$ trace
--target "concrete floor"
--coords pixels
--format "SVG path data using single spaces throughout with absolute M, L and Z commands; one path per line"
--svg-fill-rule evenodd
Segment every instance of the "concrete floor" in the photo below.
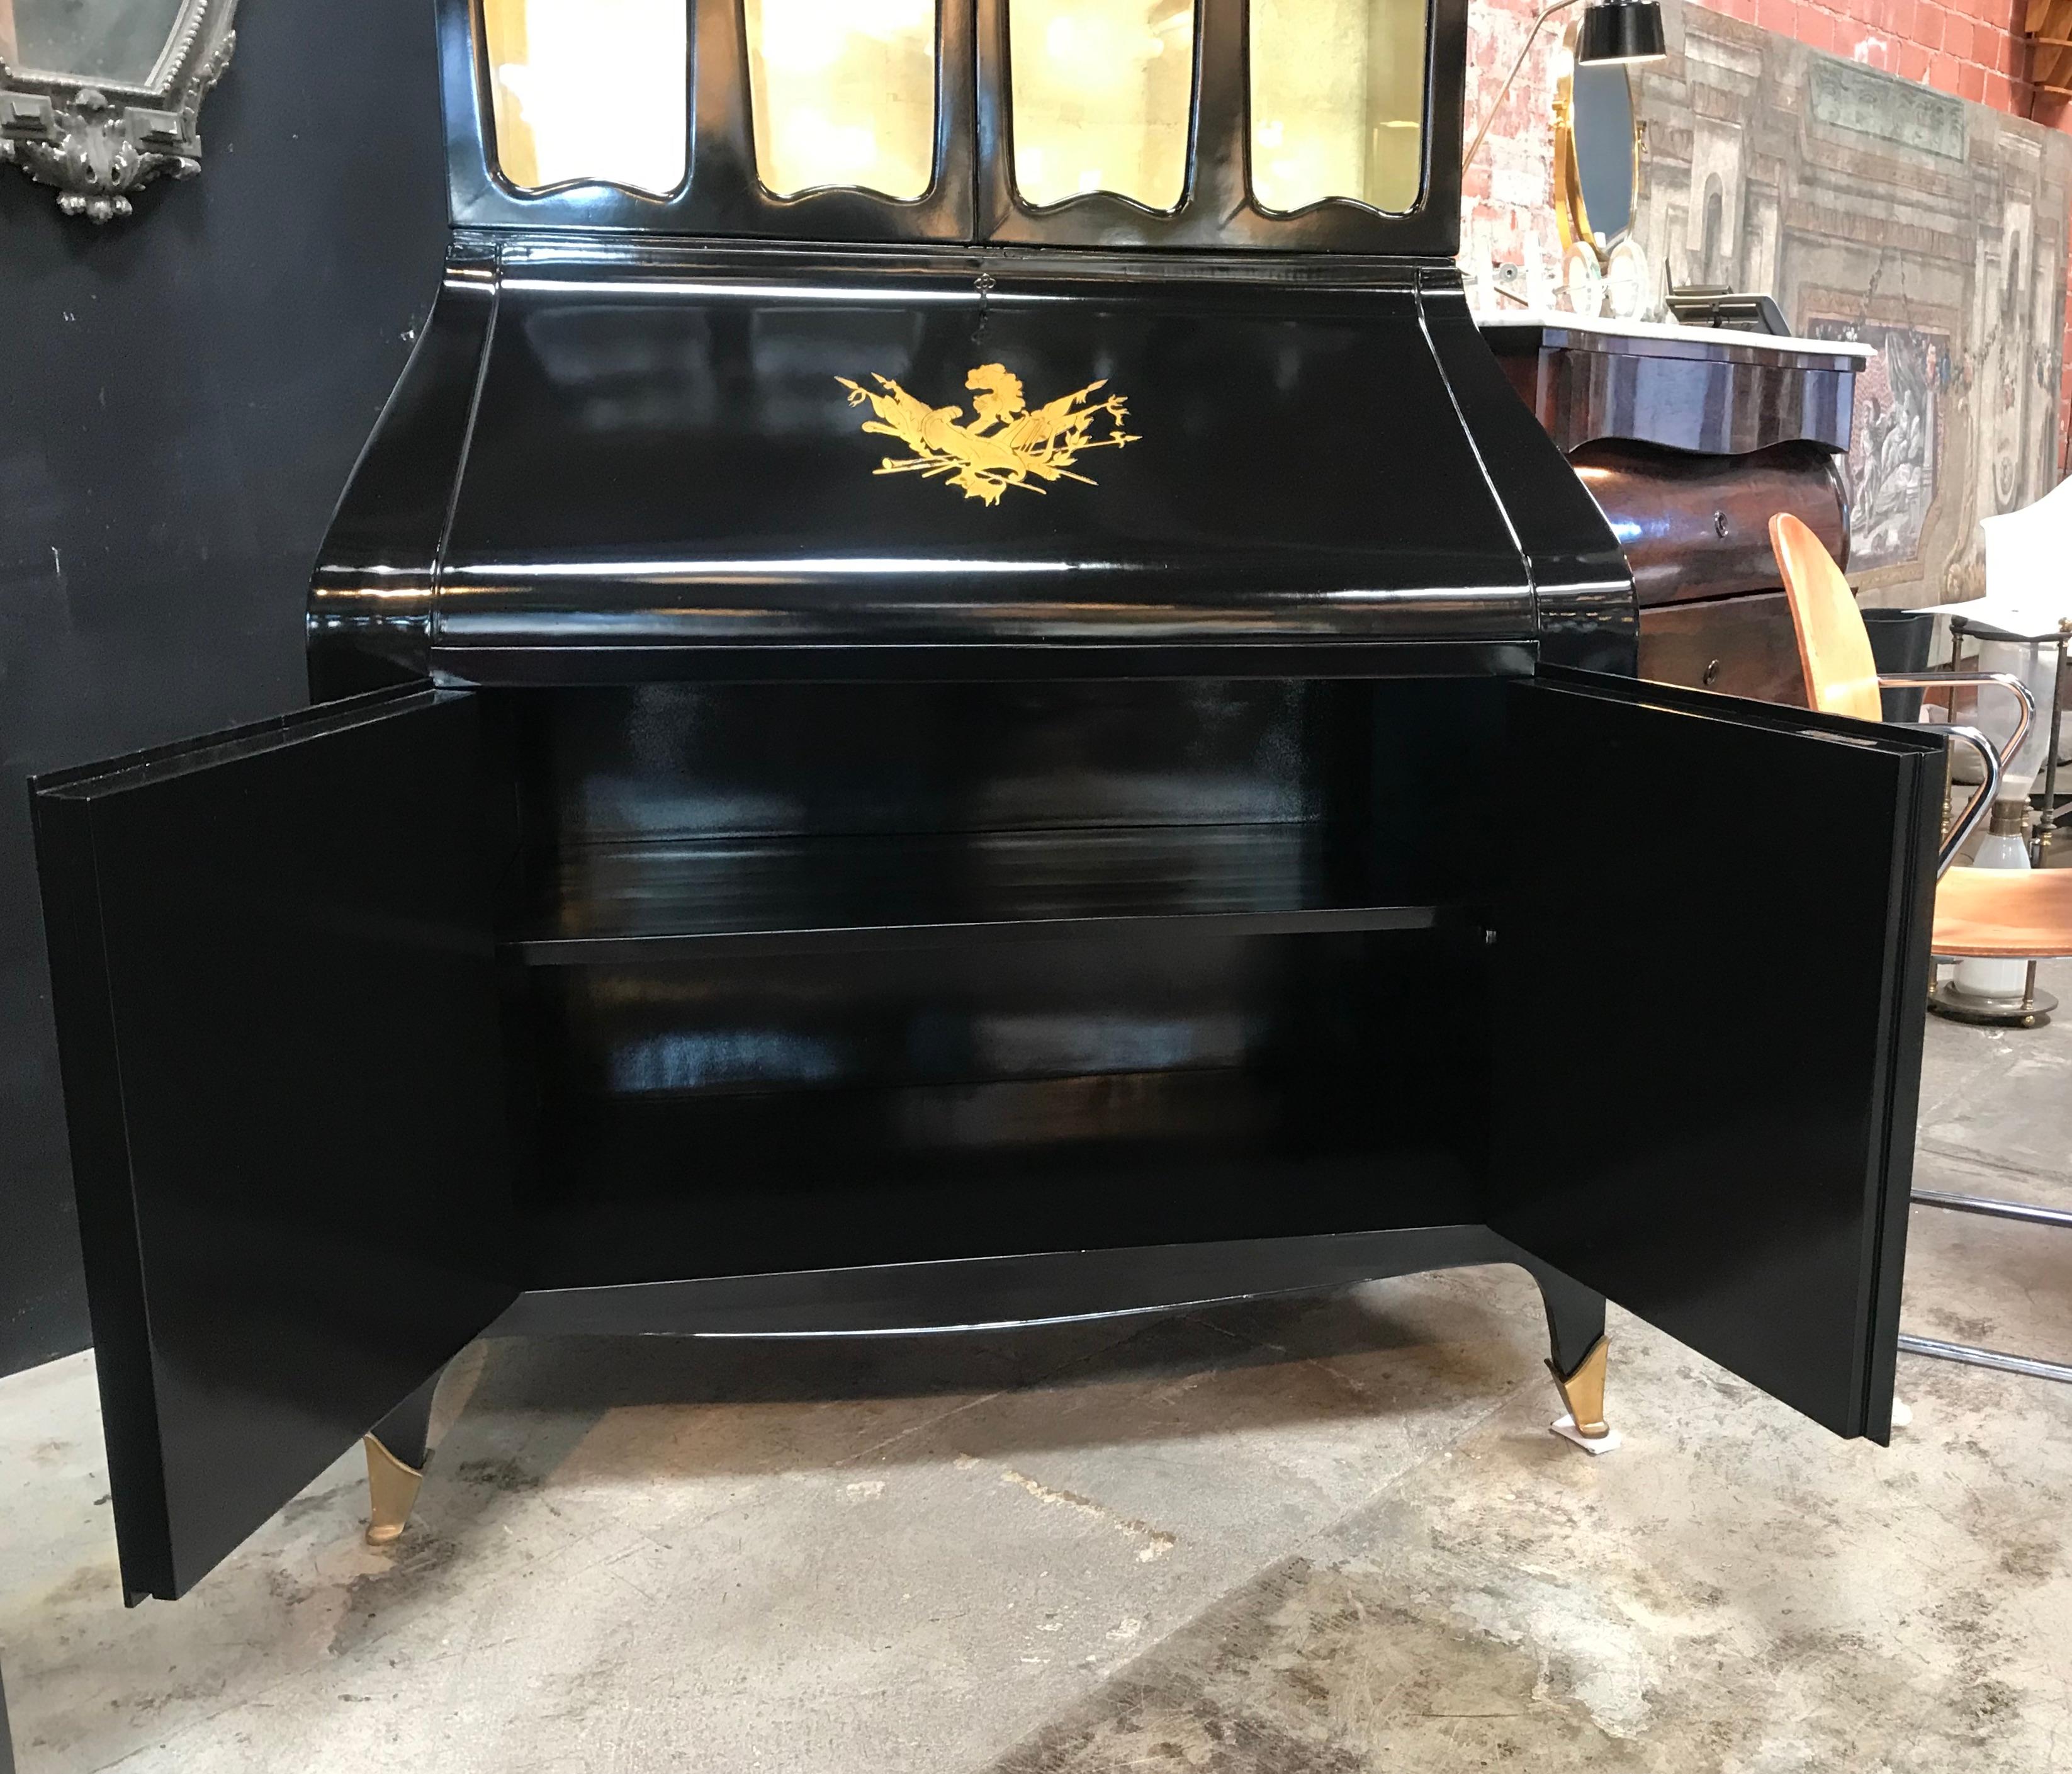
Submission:
M 1890 1451 L 1839 1442 L 1641 1324 L 1614 1315 L 1611 1410 L 1626 1445 L 1595 1460 L 1553 1439 L 1536 1294 L 1520 1273 L 1498 1269 L 1394 1282 L 1325 1299 L 1013 1337 L 802 1346 L 500 1342 L 469 1351 L 442 1390 L 442 1437 L 412 1532 L 394 1551 L 367 1549 L 358 1456 L 342 1460 L 182 1604 L 121 1607 L 90 1356 L 0 1381 L 0 1644 L 23 1774 L 104 1769 L 530 1774 L 706 1769 L 789 1774 L 1110 1774 L 1144 1768 L 1240 1774 L 1498 1768 L 1917 1773 L 2072 1768 L 2072 1387 L 1903 1357 L 1900 1388 L 1914 1414 Z M 1930 1025 L 1919 1171 L 1922 1183 L 2072 1204 L 2072 1022 L 2025 1035 Z M 1907 1290 L 1910 1328 L 2072 1359 L 2072 1237 L 1917 1209 Z M 2072 1003 L 2072 966 L 2049 982 Z

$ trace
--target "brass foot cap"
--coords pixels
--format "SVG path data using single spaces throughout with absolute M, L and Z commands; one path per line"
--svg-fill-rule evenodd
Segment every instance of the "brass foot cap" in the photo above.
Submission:
M 1601 1335 L 1572 1372 L 1564 1377 L 1551 1360 L 1546 1364 L 1553 1377 L 1575 1437 L 1589 1442 L 1605 1438 L 1610 1433 L 1605 1418 L 1604 1406 L 1609 1346 L 1609 1337 Z
M 401 1536 L 422 1484 L 422 1472 L 402 1463 L 371 1434 L 363 1439 L 368 1467 L 370 1502 L 369 1521 L 365 1537 L 368 1545 L 391 1545 Z

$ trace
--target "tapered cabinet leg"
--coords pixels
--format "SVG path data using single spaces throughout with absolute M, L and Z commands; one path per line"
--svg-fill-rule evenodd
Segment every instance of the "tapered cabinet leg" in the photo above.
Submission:
M 1548 1322 L 1550 1354 L 1547 1364 L 1564 1406 L 1564 1415 L 1552 1426 L 1556 1434 L 1595 1455 L 1612 1451 L 1619 1440 L 1605 1420 L 1605 1400 L 1608 1348 L 1605 1297 L 1536 1259 L 1526 1259 L 1525 1265 L 1540 1287 Z
M 1583 1360 L 1566 1375 L 1552 1359 L 1547 1363 L 1568 1414 L 1554 1426 L 1557 1432 L 1589 1447 L 1592 1451 L 1607 1451 L 1614 1439 L 1604 1415 L 1609 1338 L 1601 1335 Z
M 366 1538 L 371 1545 L 390 1545 L 401 1536 L 421 1486 L 429 1454 L 429 1434 L 431 1409 L 439 1375 L 436 1373 L 364 1437 L 364 1447 L 368 1466 L 370 1506 Z

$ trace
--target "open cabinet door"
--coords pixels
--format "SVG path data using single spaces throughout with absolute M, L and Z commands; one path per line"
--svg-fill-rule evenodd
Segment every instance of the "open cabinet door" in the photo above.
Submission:
M 1552 672 L 1511 689 L 1507 785 L 1519 817 L 1503 837 L 1514 862 L 1493 949 L 1498 1114 L 1490 1222 L 1517 1244 L 1840 1434 L 1889 1438 L 1942 776 L 1942 742 L 1932 736 L 1624 679 Z
M 59 1040 L 124 1585 L 130 1599 L 181 1595 L 471 1339 L 515 1296 L 504 1253 L 512 1194 L 493 961 L 483 721 L 471 697 L 420 689 L 329 704 L 283 720 L 39 780 L 31 786 Z

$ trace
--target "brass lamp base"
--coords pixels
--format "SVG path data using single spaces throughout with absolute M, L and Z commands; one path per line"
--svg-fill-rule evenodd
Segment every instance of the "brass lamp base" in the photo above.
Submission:
M 1967 992 L 1947 982 L 1930 985 L 1927 1008 L 1933 1013 L 1950 1019 L 1975 1025 L 2031 1028 L 2045 1026 L 2059 1002 L 2053 994 L 2033 988 L 2022 994 L 1987 994 Z

